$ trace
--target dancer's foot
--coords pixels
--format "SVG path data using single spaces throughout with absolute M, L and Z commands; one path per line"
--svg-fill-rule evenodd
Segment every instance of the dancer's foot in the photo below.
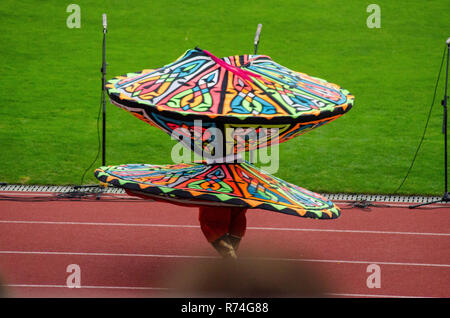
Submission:
M 231 244 L 232 245 L 235 252 L 237 252 L 240 243 L 242 238 L 241 237 L 230 234 L 228 234 L 228 239 Z
M 210 244 L 214 245 L 213 246 L 219 253 L 223 258 L 229 258 L 236 259 L 237 257 L 235 250 L 227 235 L 225 235 Z

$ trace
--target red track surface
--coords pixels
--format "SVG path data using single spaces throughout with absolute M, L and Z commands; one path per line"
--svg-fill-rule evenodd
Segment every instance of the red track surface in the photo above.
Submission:
M 166 297 L 166 282 L 174 273 L 174 268 L 196 262 L 210 262 L 218 256 L 200 232 L 197 209 L 181 207 L 169 204 L 142 200 L 133 202 L 81 201 L 66 200 L 46 202 L 22 202 L 0 201 L 0 275 L 10 297 Z M 261 210 L 248 210 L 247 215 L 248 228 L 239 253 L 241 257 L 277 258 L 283 261 L 310 265 L 323 279 L 331 297 L 450 297 L 450 209 L 443 204 L 430 207 L 410 210 L 404 207 L 372 207 L 369 212 L 356 208 L 344 209 L 341 217 L 335 220 L 316 220 L 299 218 Z M 67 288 L 66 281 L 70 274 L 66 270 L 69 264 L 77 264 L 80 268 L 81 288 Z M 369 288 L 366 282 L 371 273 L 367 267 L 376 263 L 380 269 L 381 288 Z M 345 202 L 336 202 L 342 207 L 347 206 Z M 23 197 L 35 194 L 19 193 Z

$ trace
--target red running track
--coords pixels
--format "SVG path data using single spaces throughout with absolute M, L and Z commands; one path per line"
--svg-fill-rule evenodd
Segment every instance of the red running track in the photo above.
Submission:
M 0 276 L 9 297 L 166 297 L 169 293 L 167 283 L 180 267 L 197 262 L 207 263 L 217 260 L 218 256 L 203 236 L 199 227 L 197 209 L 144 200 L 114 201 L 100 199 L 96 201 L 68 200 L 33 202 L 0 201 Z M 349 207 L 346 202 L 337 202 L 343 209 L 341 217 L 335 220 L 312 220 L 260 210 L 248 210 L 247 215 L 248 228 L 239 252 L 240 257 L 254 257 L 306 265 L 319 275 L 327 287 L 327 295 L 333 297 L 450 297 L 450 209 L 445 204 L 411 210 L 404 206 L 389 207 L 372 207 L 370 211 Z M 78 265 L 80 288 L 68 288 L 73 273 L 67 267 L 72 264 Z M 6 193 L 14 196 L 40 195 L 36 193 Z M 375 286 L 367 282 L 378 282 Z

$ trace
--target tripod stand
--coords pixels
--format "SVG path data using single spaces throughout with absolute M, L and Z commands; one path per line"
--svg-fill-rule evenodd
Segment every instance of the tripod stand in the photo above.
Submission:
M 444 193 L 441 199 L 419 204 L 417 205 L 413 205 L 409 206 L 410 209 L 435 203 L 446 202 L 450 202 L 450 196 L 448 192 L 448 170 L 447 163 L 448 159 L 447 146 L 447 108 L 448 96 L 447 91 L 448 85 L 449 65 L 450 43 L 450 38 L 448 38 L 446 42 L 447 46 L 447 59 L 446 72 L 445 87 L 444 98 L 441 103 L 443 107 L 443 123 L 444 145 L 444 184 L 445 190 L 444 188 Z

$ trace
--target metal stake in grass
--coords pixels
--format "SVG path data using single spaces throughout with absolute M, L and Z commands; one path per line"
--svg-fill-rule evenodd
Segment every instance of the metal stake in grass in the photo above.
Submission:
M 254 43 L 254 53 L 256 56 L 257 52 L 257 49 L 259 42 L 260 35 L 262 27 L 262 24 L 258 24 L 257 29 L 255 36 Z

